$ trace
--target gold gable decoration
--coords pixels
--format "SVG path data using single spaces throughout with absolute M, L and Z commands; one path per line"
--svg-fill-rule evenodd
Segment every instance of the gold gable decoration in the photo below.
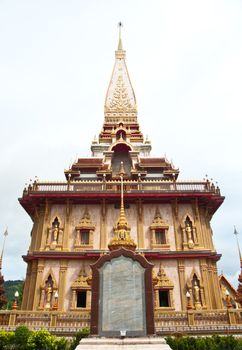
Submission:
M 174 302 L 173 293 L 174 285 L 170 279 L 168 277 L 165 272 L 164 268 L 163 268 L 161 262 L 157 274 L 153 273 L 153 277 L 154 295 L 154 305 L 156 310 L 165 309 L 173 310 L 174 308 Z M 166 292 L 168 296 L 168 301 L 169 305 L 164 307 L 160 305 L 160 300 L 159 302 L 160 297 L 159 295 L 161 291 L 166 291 Z
M 169 225 L 165 222 L 163 220 L 161 216 L 160 212 L 158 208 L 156 208 L 156 210 L 154 218 L 152 224 L 150 225 L 151 235 L 151 248 L 158 248 L 162 250 L 169 250 L 170 248 L 168 233 Z
M 86 207 L 84 214 L 79 223 L 75 228 L 75 233 L 74 250 L 76 251 L 80 251 L 84 249 L 93 249 L 93 233 L 95 229 L 95 224 L 92 223 L 88 209 Z
M 230 306 L 231 307 L 236 308 L 240 307 L 236 300 L 237 294 L 236 290 L 235 289 L 226 278 L 222 273 L 219 277 L 219 283 L 221 294 L 221 296 L 224 308 L 226 309 Z
M 157 276 L 153 278 L 154 280 L 154 287 L 157 288 L 174 288 L 174 285 L 167 276 L 164 270 L 164 269 L 160 263 L 159 269 L 157 273 Z
M 92 278 L 91 274 L 87 274 L 84 265 L 82 265 L 78 276 L 71 286 L 72 293 L 71 302 L 71 310 L 75 310 L 79 309 L 77 302 L 79 292 L 84 292 L 86 295 L 86 306 L 82 308 L 85 309 L 90 309 L 91 303 L 91 288 Z
M 160 212 L 158 208 L 156 208 L 156 210 L 154 218 L 152 224 L 150 226 L 151 229 L 164 228 L 168 229 L 169 227 L 169 225 L 163 221 L 162 217 L 161 216 Z
M 95 225 L 92 223 L 88 209 L 86 208 L 83 216 L 81 220 L 80 219 L 80 223 L 76 226 L 76 229 L 87 229 L 92 230 L 90 229 L 94 230 L 95 229 Z
M 91 275 L 87 275 L 84 266 L 82 266 L 82 267 L 79 274 L 77 278 L 74 282 L 71 287 L 73 289 L 90 289 L 90 287 L 92 279 Z
M 113 112 L 128 112 L 126 111 L 132 112 L 136 112 L 136 109 L 132 107 L 127 91 L 122 75 L 118 75 L 117 83 L 115 89 L 113 93 L 112 99 L 109 104 L 109 107 L 106 107 L 106 110 L 109 110 Z

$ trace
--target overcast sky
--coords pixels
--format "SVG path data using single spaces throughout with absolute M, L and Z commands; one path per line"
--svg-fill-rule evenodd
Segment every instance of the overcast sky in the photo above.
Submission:
M 148 134 L 153 146 L 153 155 L 160 156 L 166 155 L 180 170 L 180 179 L 202 180 L 206 174 L 220 185 L 222 194 L 226 196 L 225 202 L 214 216 L 212 223 L 217 251 L 223 255 L 218 267 L 236 286 L 239 269 L 239 258 L 233 233 L 233 224 L 242 235 L 241 205 L 242 201 L 242 153 L 242 0 L 165 1 L 159 0 L 95 0 L 0 0 L 0 148 L 1 152 L 0 163 L 0 245 L 3 241 L 3 234 L 7 226 L 9 234 L 6 243 L 3 265 L 5 279 L 25 278 L 26 265 L 20 256 L 26 254 L 30 240 L 31 221 L 16 199 L 21 196 L 25 183 L 37 176 L 42 180 L 64 180 L 63 171 L 78 157 L 90 155 L 90 145 L 94 135 L 100 132 L 104 118 L 103 111 L 104 100 L 114 62 L 114 51 L 117 46 L 118 35 L 117 24 L 120 19 L 123 23 L 123 45 L 127 52 L 127 64 L 137 99 L 140 126 L 144 135 Z

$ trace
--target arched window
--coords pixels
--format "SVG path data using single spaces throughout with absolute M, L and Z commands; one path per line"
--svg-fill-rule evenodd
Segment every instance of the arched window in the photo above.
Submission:
M 115 145 L 112 150 L 114 151 L 112 158 L 111 167 L 112 165 L 112 173 L 113 177 L 117 176 L 119 175 L 120 167 L 121 162 L 123 162 L 124 172 L 125 170 L 125 175 L 129 176 L 131 175 L 132 161 L 129 152 L 131 150 L 129 146 L 123 143 Z

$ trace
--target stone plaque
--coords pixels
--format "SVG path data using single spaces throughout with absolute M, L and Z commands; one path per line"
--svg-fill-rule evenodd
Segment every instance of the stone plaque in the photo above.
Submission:
M 100 275 L 99 296 L 99 334 L 105 336 L 119 336 L 121 331 L 125 332 L 126 336 L 140 336 L 146 334 L 146 313 L 145 298 L 144 275 L 145 269 L 139 262 L 122 255 L 105 263 L 99 270 Z
M 154 335 L 155 331 L 154 324 L 154 319 L 152 273 L 153 264 L 147 261 L 142 255 L 122 247 L 100 257 L 94 264 L 90 265 L 92 270 L 92 290 L 91 313 L 91 336 L 119 337 L 122 336 L 131 337 Z

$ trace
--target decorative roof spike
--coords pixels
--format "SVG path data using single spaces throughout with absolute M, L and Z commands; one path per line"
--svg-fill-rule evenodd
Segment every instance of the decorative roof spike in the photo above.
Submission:
M 6 229 L 3 235 L 4 235 L 4 237 L 2 249 L 0 260 L 0 271 L 2 268 L 2 262 L 4 251 L 5 244 L 6 238 L 8 235 L 8 230 L 6 227 Z
M 239 254 L 240 261 L 241 263 L 241 259 L 242 260 L 240 247 L 238 239 L 238 233 L 239 235 L 238 230 L 237 232 L 235 225 L 234 227 L 234 234 L 236 237 L 237 246 Z
M 123 49 L 121 34 L 121 30 L 123 26 L 122 22 L 119 22 L 118 25 L 119 31 L 119 35 L 118 48 L 116 52 L 115 53 L 115 57 L 118 59 L 124 59 L 125 57 L 125 51 Z
M 234 228 L 234 232 L 233 232 L 236 237 L 237 246 L 239 254 L 240 262 L 240 268 L 241 270 L 238 279 L 239 284 L 237 289 L 236 300 L 241 306 L 242 304 L 242 261 L 241 252 L 238 239 L 238 230 L 237 232 L 235 225 Z
M 4 249 L 6 237 L 8 234 L 7 228 L 4 233 L 4 238 L 2 250 L 0 258 L 0 307 L 1 309 L 3 305 L 6 304 L 7 300 L 5 296 L 4 279 L 4 278 L 2 274 L 2 264 Z
M 120 22 L 118 23 L 119 33 L 119 38 L 118 47 L 118 51 L 123 51 L 122 41 L 121 36 L 121 31 L 123 26 L 122 22 Z

